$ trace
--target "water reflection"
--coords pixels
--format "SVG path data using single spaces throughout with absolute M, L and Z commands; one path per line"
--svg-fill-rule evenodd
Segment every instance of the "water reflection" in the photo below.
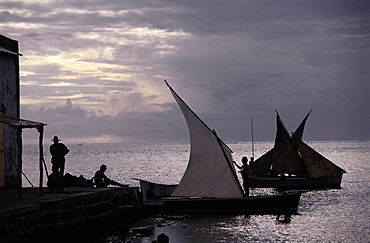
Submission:
M 290 242 L 370 242 L 370 225 L 369 221 L 370 213 L 370 180 L 368 174 L 370 170 L 370 142 L 310 142 L 310 146 L 348 172 L 343 176 L 342 189 L 319 190 L 303 192 L 298 210 L 299 215 L 293 215 L 290 224 L 283 224 L 276 221 L 274 215 L 260 215 L 244 216 L 227 215 L 213 216 L 209 215 L 166 217 L 161 227 L 153 225 L 153 234 L 147 237 L 129 236 L 122 234 L 124 226 L 115 233 L 107 236 L 103 239 L 96 239 L 100 242 L 152 242 L 158 234 L 164 233 L 170 236 L 170 242 L 273 242 L 277 241 Z M 82 174 L 87 178 L 91 178 L 102 163 L 108 166 L 107 176 L 120 182 L 136 187 L 138 182 L 130 179 L 134 177 L 167 184 L 178 183 L 186 169 L 189 152 L 189 144 L 162 144 L 140 145 L 105 144 L 79 145 L 67 145 L 71 150 L 66 159 L 66 171 L 78 176 Z M 24 146 L 23 153 L 23 171 L 30 179 L 34 185 L 38 185 L 38 146 Z M 250 151 L 250 143 L 228 144 L 234 151 L 233 158 L 238 160 Z M 262 143 L 255 143 L 255 157 L 257 158 L 273 147 L 273 143 Z M 253 189 L 250 195 L 262 195 L 279 193 L 273 189 Z M 50 170 L 51 166 L 48 145 L 45 149 L 45 160 Z M 22 180 L 24 186 L 29 186 L 26 180 Z M 46 175 L 44 180 L 46 184 Z

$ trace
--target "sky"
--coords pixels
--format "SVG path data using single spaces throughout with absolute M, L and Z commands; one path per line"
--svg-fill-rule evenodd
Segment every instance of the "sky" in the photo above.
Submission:
M 210 1 L 148 0 L 91 0 L 87 1 L 55 0 L 0 0 L 0 34 L 19 41 L 21 91 L 21 118 L 45 123 L 45 143 L 50 143 L 54 135 L 59 136 L 63 143 L 189 143 L 187 126 L 180 110 L 165 84 L 165 79 L 208 126 L 215 130 L 225 142 L 238 142 L 253 141 L 271 141 L 275 140 L 277 110 L 289 132 L 293 132 L 309 111 L 313 109 L 307 122 L 303 141 L 370 140 L 370 1 L 318 0 L 307 1 L 293 0 L 216 0 Z M 23 130 L 23 143 L 39 143 L 37 130 Z

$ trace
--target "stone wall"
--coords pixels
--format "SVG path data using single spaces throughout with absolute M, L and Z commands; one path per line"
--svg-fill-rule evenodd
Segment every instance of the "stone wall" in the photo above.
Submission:
M 87 235 L 92 236 L 99 225 L 106 225 L 110 223 L 117 222 L 125 224 L 135 219 L 136 215 L 139 215 L 140 204 L 138 188 L 129 187 L 121 189 L 82 194 L 61 200 L 46 202 L 0 213 L 0 242 L 69 242 L 74 239 L 78 238 L 87 239 Z M 132 208 L 130 210 L 121 210 L 126 207 Z

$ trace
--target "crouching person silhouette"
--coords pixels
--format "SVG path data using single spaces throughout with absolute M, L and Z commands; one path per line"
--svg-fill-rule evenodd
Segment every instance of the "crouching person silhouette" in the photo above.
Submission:
M 99 167 L 101 168 L 97 171 L 96 172 L 94 178 L 93 176 L 95 186 L 98 187 L 106 187 L 109 185 L 123 186 L 127 186 L 128 185 L 124 185 L 113 180 L 112 180 L 105 175 L 105 171 L 107 170 L 107 166 L 104 164 L 103 164 Z

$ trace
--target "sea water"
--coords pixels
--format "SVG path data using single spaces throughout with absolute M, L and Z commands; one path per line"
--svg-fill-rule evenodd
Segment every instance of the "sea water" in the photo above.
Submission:
M 281 223 L 275 220 L 275 215 L 184 215 L 163 217 L 161 223 L 153 225 L 153 234 L 149 236 L 125 235 L 118 224 L 116 232 L 97 238 L 95 242 L 153 242 L 158 234 L 164 233 L 170 238 L 170 242 L 319 242 L 370 242 L 370 141 L 349 142 L 309 142 L 310 146 L 327 158 L 342 168 L 347 171 L 342 180 L 342 189 L 313 190 L 304 192 L 301 197 L 297 215 L 293 215 L 290 223 Z M 119 182 L 133 186 L 138 186 L 138 182 L 131 178 L 139 178 L 159 183 L 174 184 L 179 182 L 186 168 L 190 151 L 190 144 L 84 144 L 76 145 L 66 144 L 71 151 L 66 157 L 66 167 L 65 172 L 76 176 L 83 175 L 86 179 L 91 179 L 102 163 L 107 165 L 107 176 Z M 39 173 L 39 162 L 38 147 L 31 145 L 23 145 L 23 171 L 34 186 L 38 187 Z M 251 143 L 227 143 L 233 151 L 233 159 L 240 164 L 242 156 L 252 156 Z M 258 158 L 273 147 L 273 142 L 255 142 L 253 154 Z M 251 189 L 251 195 L 265 195 L 279 193 L 273 189 Z M 49 145 L 45 145 L 45 159 L 49 174 L 51 170 L 50 155 L 47 149 Z M 23 186 L 30 187 L 29 182 L 23 178 Z M 43 181 L 46 187 L 46 175 Z

